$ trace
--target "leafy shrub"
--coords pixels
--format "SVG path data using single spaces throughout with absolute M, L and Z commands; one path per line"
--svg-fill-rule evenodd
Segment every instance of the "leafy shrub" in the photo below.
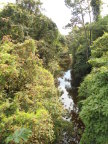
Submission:
M 0 46 L 0 102 L 0 143 L 3 144 L 7 138 L 7 142 L 12 141 L 19 143 L 22 139 L 28 143 L 51 143 L 54 141 L 56 132 L 54 128 L 58 120 L 62 119 L 62 106 L 59 101 L 57 89 L 55 88 L 54 81 L 53 77 L 49 71 L 43 68 L 41 59 L 39 59 L 37 51 L 36 44 L 34 40 L 30 39 L 25 41 L 24 43 L 19 44 L 14 44 L 8 40 L 3 42 Z M 27 139 L 30 136 L 28 135 L 25 140 L 21 135 L 18 134 L 22 128 L 29 129 L 32 133 L 31 138 Z M 17 134 L 19 135 L 17 138 Z
M 92 50 L 91 58 L 89 61 L 93 68 L 92 67 L 92 72 L 85 78 L 81 85 L 79 89 L 79 96 L 82 100 L 80 104 L 81 107 L 80 116 L 85 125 L 85 131 L 82 138 L 80 144 L 88 143 L 86 144 L 97 143 L 99 144 L 108 143 L 108 136 L 107 138 L 108 132 L 108 42 L 107 44 L 108 39 L 108 35 L 106 32 L 104 35 L 96 40 L 91 48 Z

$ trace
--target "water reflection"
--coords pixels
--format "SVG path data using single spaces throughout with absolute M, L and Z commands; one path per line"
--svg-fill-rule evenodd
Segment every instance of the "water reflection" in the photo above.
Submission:
M 66 132 L 65 131 L 63 135 L 64 137 L 61 143 L 59 144 L 79 144 L 80 139 L 84 129 L 84 126 L 82 122 L 79 117 L 77 103 L 78 99 L 77 101 L 77 95 L 78 95 L 77 91 L 78 91 L 76 87 L 72 87 L 71 70 L 67 70 L 69 71 L 65 72 L 63 77 L 58 78 L 59 84 L 59 88 L 63 93 L 60 98 L 61 102 L 63 103 L 64 109 L 66 109 L 67 110 L 69 114 L 63 117 L 64 120 L 68 121 L 73 123 L 74 127 L 73 133 L 71 138 L 68 136 Z
M 70 84 L 71 78 L 71 74 L 69 69 L 67 72 L 65 72 L 64 76 L 60 78 L 58 78 L 59 84 L 59 88 L 63 93 L 60 99 L 61 99 L 61 101 L 63 104 L 65 109 L 69 110 L 70 112 L 73 108 L 73 101 L 69 94 L 69 91 L 68 93 L 67 88 L 71 88 L 71 82 Z

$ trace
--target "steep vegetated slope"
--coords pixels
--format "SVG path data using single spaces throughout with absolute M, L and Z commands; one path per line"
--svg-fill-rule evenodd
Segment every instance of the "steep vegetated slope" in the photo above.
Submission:
M 6 6 L 4 8 L 1 12 L 0 15 L 0 28 L 1 26 L 0 33 L 0 37 L 1 41 L 3 37 L 5 35 L 10 35 L 13 42 L 16 43 L 20 42 L 24 42 L 24 40 L 32 38 L 33 39 L 37 41 L 38 52 L 41 59 L 43 59 L 43 63 L 45 68 L 49 69 L 52 73 L 56 75 L 56 71 L 57 73 L 60 67 L 59 68 L 59 64 L 61 63 L 60 57 L 67 54 L 68 50 L 66 43 L 65 37 L 60 34 L 56 25 L 52 20 L 42 14 L 39 8 L 40 8 L 41 5 L 38 5 L 32 2 L 35 2 L 33 1 L 22 0 L 22 3 L 16 4 L 9 4 Z M 38 7 L 38 9 L 35 10 L 35 7 Z M 31 9 L 29 8 L 30 6 L 31 8 Z M 30 5 L 29 7 L 27 6 Z
M 88 74 L 82 83 L 79 89 L 79 96 L 82 100 L 80 103 L 80 110 L 81 108 L 80 116 L 83 121 L 85 125 L 85 129 L 81 142 L 82 144 L 86 143 L 88 144 L 95 143 L 99 144 L 108 143 L 108 136 L 107 138 L 108 132 L 108 33 L 106 33 L 95 41 L 94 41 L 93 45 L 91 48 L 91 57 L 89 61 L 89 62 L 92 66 L 92 70 L 90 74 Z
M 54 85 L 54 81 L 53 77 L 50 72 L 44 69 L 42 65 L 42 61 L 40 60 L 38 56 L 37 51 L 34 40 L 26 40 L 24 43 L 20 44 L 14 44 L 5 40 L 0 46 L 0 58 L 1 56 L 0 65 L 0 131 L 0 143 L 4 143 L 6 142 L 6 138 L 8 137 L 7 142 L 12 140 L 13 139 L 9 139 L 15 131 L 22 128 L 26 128 L 32 132 L 32 135 L 29 141 L 32 143 L 41 143 L 43 142 L 48 143 L 53 141 L 54 139 L 54 126 L 56 122 L 60 120 L 62 113 L 62 107 L 59 101 L 57 90 Z M 19 133 L 16 138 L 15 141 L 17 143 L 17 138 L 20 143 L 20 138 L 18 137 Z M 24 134 L 22 134 L 23 140 L 24 138 Z
M 86 57 L 86 48 L 87 50 L 86 40 L 84 36 L 84 28 L 82 27 L 74 26 L 72 32 L 67 36 L 67 40 L 69 48 L 70 53 L 72 53 L 72 63 L 73 61 L 72 68 L 72 73 L 73 79 L 72 86 L 79 87 L 78 94 L 79 110 L 79 114 L 81 119 L 85 126 L 85 129 L 82 137 L 80 143 L 83 144 L 103 144 L 103 143 L 107 144 L 108 142 L 108 109 L 108 57 L 108 16 L 106 16 L 102 18 L 98 18 L 98 20 L 90 24 L 86 24 L 85 26 L 88 37 L 90 36 L 90 30 L 91 32 L 92 40 L 89 53 L 89 58 Z
M 50 19 L 43 15 L 40 10 L 41 2 L 37 0 L 37 1 L 22 0 L 17 2 L 16 4 L 8 4 L 0 13 L 0 144 L 11 143 L 9 144 L 18 143 L 25 143 L 48 144 L 53 142 L 59 137 L 63 129 L 62 117 L 63 113 L 63 109 L 61 104 L 59 100 L 59 93 L 54 83 L 54 77 L 58 74 L 61 69 L 60 65 L 63 64 L 63 56 L 68 55 L 68 49 L 66 43 L 65 37 L 60 34 L 55 23 Z M 60 61 L 62 56 L 62 62 Z

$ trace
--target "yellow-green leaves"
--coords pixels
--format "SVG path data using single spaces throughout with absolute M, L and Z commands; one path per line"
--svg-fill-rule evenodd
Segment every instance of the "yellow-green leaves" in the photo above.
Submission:
M 7 143 L 14 141 L 14 143 L 26 143 L 35 143 L 33 142 L 45 144 L 52 143 L 55 137 L 55 133 L 54 129 L 56 121 L 62 117 L 62 107 L 59 101 L 57 90 L 54 84 L 54 79 L 51 73 L 47 70 L 43 68 L 42 64 L 42 60 L 40 60 L 37 51 L 36 43 L 34 40 L 30 39 L 21 44 L 14 44 L 7 41 L 0 45 L 0 87 L 0 95 L 1 93 L 0 102 L 0 131 L 1 129 L 0 138 L 0 142 L 2 141 L 4 142 L 7 138 Z M 29 139 L 29 133 L 23 134 L 22 128 L 29 129 L 33 133 Z

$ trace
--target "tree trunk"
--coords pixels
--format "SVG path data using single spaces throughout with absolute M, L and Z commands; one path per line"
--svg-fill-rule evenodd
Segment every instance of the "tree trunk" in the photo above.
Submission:
M 88 6 L 89 15 L 90 21 L 90 25 L 91 27 L 92 19 L 91 21 L 91 16 L 90 5 L 89 0 L 87 0 Z M 90 26 L 90 47 L 92 43 L 92 31 Z
M 80 4 L 81 15 L 82 17 L 82 23 L 84 30 L 86 40 L 87 46 L 87 51 L 86 54 L 88 60 L 89 57 L 89 49 L 90 45 L 88 39 L 87 32 L 84 21 L 83 10 Z

